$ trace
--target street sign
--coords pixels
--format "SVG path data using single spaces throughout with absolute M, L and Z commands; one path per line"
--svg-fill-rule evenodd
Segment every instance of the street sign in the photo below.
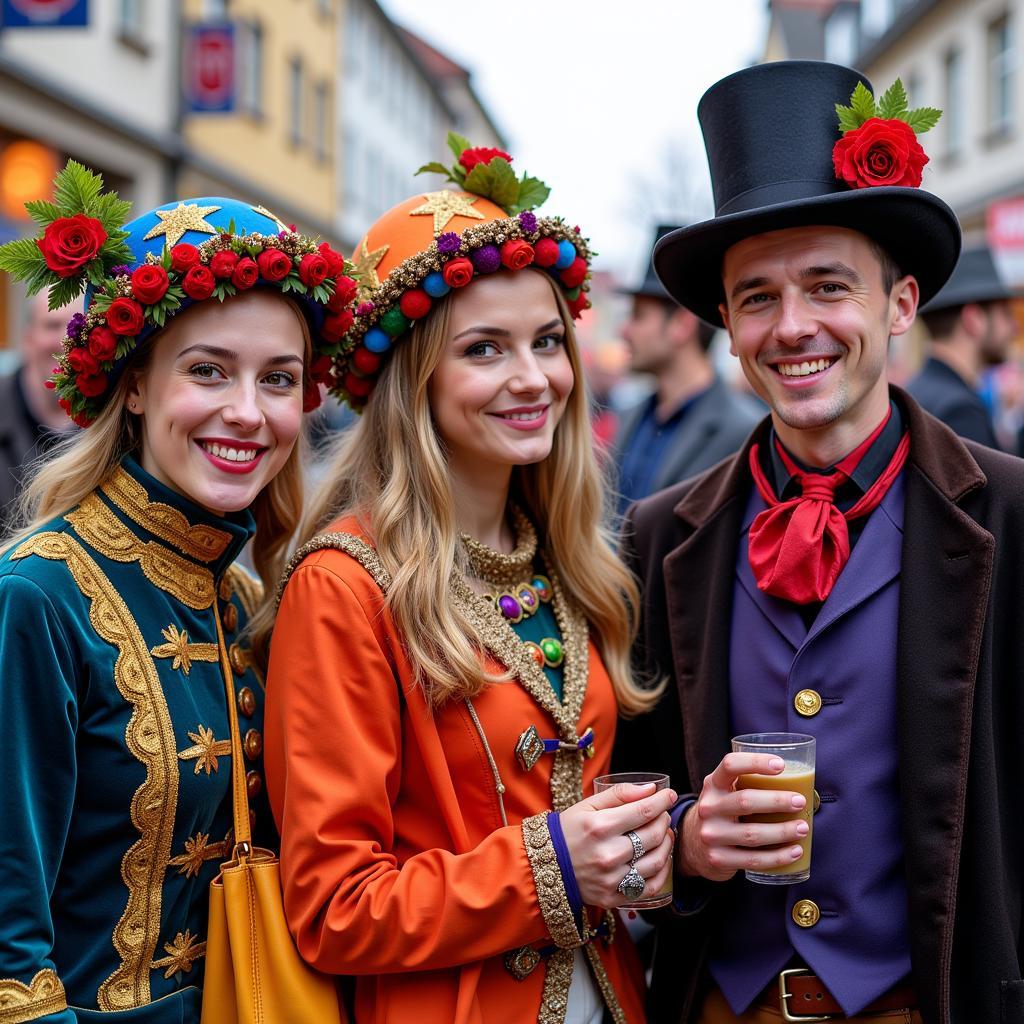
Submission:
M 83 27 L 88 25 L 88 0 L 3 0 L 0 10 L 0 24 L 5 28 L 19 27 L 27 28 Z
M 235 109 L 235 45 L 234 24 L 196 24 L 188 29 L 184 51 L 184 82 L 186 110 L 191 113 L 229 113 Z

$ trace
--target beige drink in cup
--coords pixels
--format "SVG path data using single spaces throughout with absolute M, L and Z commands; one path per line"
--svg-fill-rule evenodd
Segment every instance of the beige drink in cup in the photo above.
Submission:
M 608 789 L 619 783 L 638 785 L 654 783 L 656 792 L 669 787 L 669 776 L 659 773 L 625 772 L 596 777 L 594 785 L 595 793 Z M 650 909 L 665 906 L 672 902 L 673 894 L 673 871 L 669 870 L 666 882 L 657 893 L 646 890 L 640 899 L 619 904 L 623 909 Z
M 813 818 L 815 767 L 815 739 L 805 734 L 779 733 L 763 733 L 735 737 L 732 741 L 733 752 L 762 753 L 779 757 L 785 761 L 784 771 L 776 775 L 753 773 L 741 775 L 736 782 L 737 789 L 753 789 L 795 792 L 804 796 L 806 802 L 803 810 L 786 813 L 748 815 L 741 820 L 757 823 L 778 823 L 801 819 L 807 822 L 809 830 L 807 835 L 794 841 L 804 850 L 802 856 L 793 863 L 777 868 L 744 872 L 748 880 L 763 884 L 791 884 L 808 880 L 810 876 Z

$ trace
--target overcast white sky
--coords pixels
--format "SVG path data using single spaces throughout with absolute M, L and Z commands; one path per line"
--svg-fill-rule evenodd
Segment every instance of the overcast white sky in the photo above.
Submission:
M 475 89 L 508 140 L 515 167 L 543 178 L 553 189 L 544 209 L 578 223 L 600 254 L 597 266 L 636 279 L 648 255 L 654 225 L 660 220 L 699 219 L 712 214 L 705 159 L 695 105 L 706 88 L 720 78 L 757 60 L 762 52 L 767 25 L 767 0 L 476 0 L 380 0 L 386 12 L 471 70 Z

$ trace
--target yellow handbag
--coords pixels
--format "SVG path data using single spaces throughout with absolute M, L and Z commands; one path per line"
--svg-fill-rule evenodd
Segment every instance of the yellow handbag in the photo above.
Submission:
M 278 858 L 272 851 L 252 847 L 241 742 L 232 682 L 233 678 L 218 620 L 217 624 L 221 664 L 225 681 L 231 733 L 231 775 L 235 846 L 231 859 L 222 864 L 219 876 L 211 883 L 208 933 L 201 1024 L 346 1024 L 347 1020 L 334 979 L 311 968 L 299 957 L 285 920 Z

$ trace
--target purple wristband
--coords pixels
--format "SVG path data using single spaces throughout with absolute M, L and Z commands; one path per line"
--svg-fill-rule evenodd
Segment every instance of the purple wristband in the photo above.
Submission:
M 555 812 L 549 812 L 547 816 L 547 822 L 552 842 L 568 900 L 578 927 L 582 921 L 583 902 L 579 890 L 574 870 L 562 829 L 559 814 Z

